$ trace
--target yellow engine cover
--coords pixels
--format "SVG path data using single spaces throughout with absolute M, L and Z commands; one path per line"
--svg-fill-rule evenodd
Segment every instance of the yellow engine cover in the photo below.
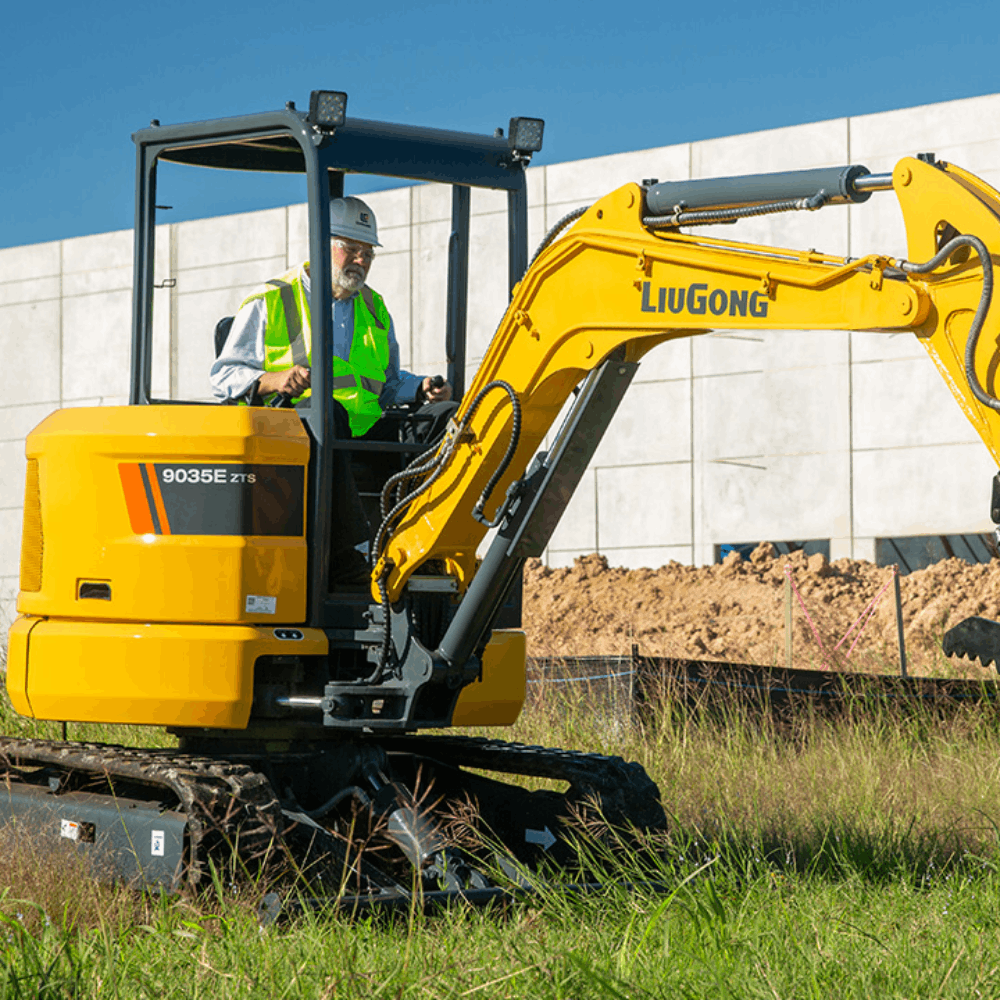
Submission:
M 27 437 L 28 469 L 18 612 L 28 615 L 127 622 L 299 623 L 305 620 L 307 552 L 305 534 L 308 437 L 295 411 L 263 408 L 181 405 L 63 409 L 50 415 Z
M 299 655 L 325 655 L 329 647 L 321 629 L 296 629 L 296 642 L 290 643 L 280 636 L 294 630 L 242 625 L 184 625 L 71 621 L 19 616 L 9 633 L 7 688 L 16 712 L 33 718 L 65 721 L 245 729 L 253 701 L 254 663 L 259 656 L 288 654 L 292 646 Z

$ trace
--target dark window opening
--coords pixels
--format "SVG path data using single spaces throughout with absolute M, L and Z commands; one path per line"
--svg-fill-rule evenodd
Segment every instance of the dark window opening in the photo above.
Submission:
M 898 565 L 902 575 L 921 569 L 948 558 L 956 557 L 973 564 L 989 562 L 994 556 L 993 540 L 989 534 L 959 534 L 955 535 L 930 535 L 888 538 L 877 538 L 875 542 L 875 561 L 878 566 Z

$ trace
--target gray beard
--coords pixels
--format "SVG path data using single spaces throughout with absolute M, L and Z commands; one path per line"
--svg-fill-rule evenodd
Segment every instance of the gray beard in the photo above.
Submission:
M 353 273 L 348 273 L 344 270 L 332 269 L 332 284 L 335 289 L 351 294 L 358 292 L 363 287 L 365 280 L 364 274 L 356 271 Z

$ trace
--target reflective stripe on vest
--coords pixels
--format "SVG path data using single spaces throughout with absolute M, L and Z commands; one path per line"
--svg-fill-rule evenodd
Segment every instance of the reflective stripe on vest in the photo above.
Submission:
M 382 298 L 365 285 L 353 301 L 354 332 L 349 360 L 333 357 L 333 397 L 347 410 L 352 436 L 362 436 L 382 415 L 379 397 L 386 384 L 385 373 L 389 360 L 388 331 L 390 320 Z M 266 314 L 264 371 L 284 371 L 296 365 L 309 367 L 311 354 L 311 331 L 308 299 L 303 285 L 301 268 L 295 268 L 278 278 L 269 281 L 264 289 L 249 296 L 241 306 L 259 298 L 265 299 Z M 306 390 L 294 403 L 310 395 L 312 390 Z
M 386 382 L 362 376 L 357 376 L 350 375 L 346 376 L 335 376 L 333 380 L 333 389 L 354 388 L 359 381 L 362 387 L 373 394 L 380 395 Z

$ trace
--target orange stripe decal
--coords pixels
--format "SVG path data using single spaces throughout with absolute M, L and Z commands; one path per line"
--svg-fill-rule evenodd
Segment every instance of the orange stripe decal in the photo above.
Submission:
M 146 463 L 146 470 L 148 477 L 162 534 L 167 535 L 171 534 L 158 479 L 156 473 L 155 467 L 153 463 Z
M 119 463 L 119 470 L 131 527 L 135 534 L 154 534 L 154 527 L 138 463 Z

